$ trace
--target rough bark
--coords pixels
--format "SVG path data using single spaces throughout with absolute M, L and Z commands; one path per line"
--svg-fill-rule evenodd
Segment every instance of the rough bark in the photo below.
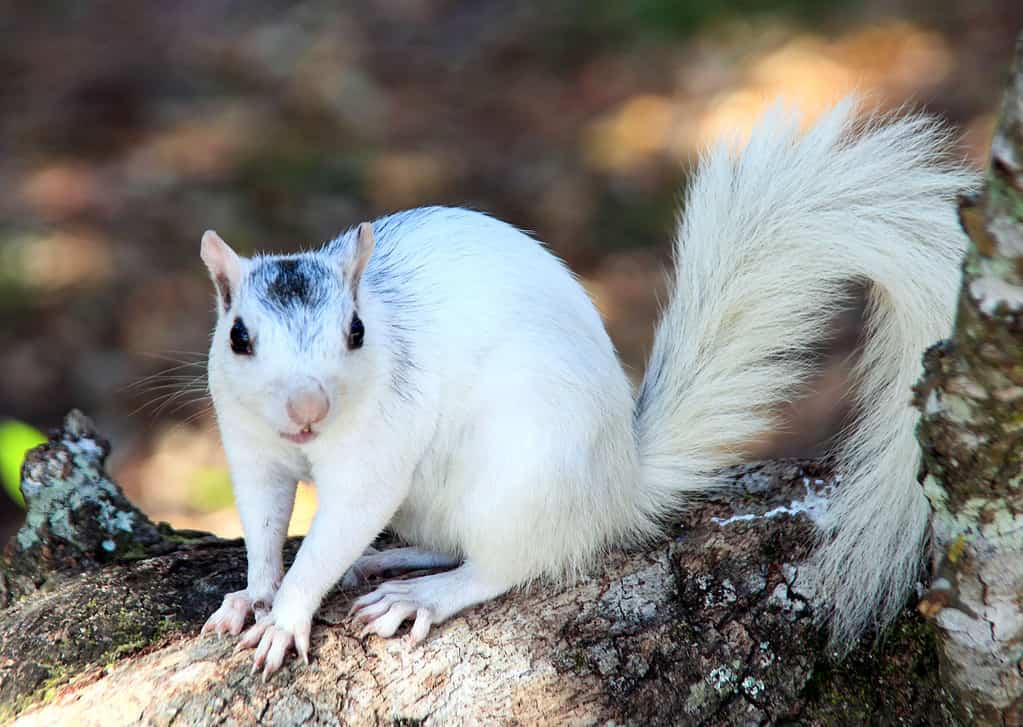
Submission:
M 233 640 L 197 636 L 198 628 L 224 592 L 243 587 L 243 543 L 153 525 L 138 512 L 112 551 L 104 512 L 135 512 L 102 470 L 107 450 L 86 419 L 74 412 L 50 443 L 33 452 L 24 471 L 30 523 L 8 546 L 0 571 L 6 608 L 0 614 L 0 717 L 21 724 L 249 724 L 507 723 L 766 724 L 947 723 L 931 630 L 910 610 L 882 645 L 861 648 L 840 665 L 829 663 L 810 600 L 791 586 L 813 538 L 806 512 L 824 506 L 831 482 L 817 464 L 784 461 L 735 471 L 735 491 L 683 514 L 675 537 L 640 551 L 610 554 L 602 571 L 571 585 L 540 584 L 470 610 L 441 626 L 417 649 L 398 639 L 362 638 L 344 615 L 356 592 L 334 591 L 314 623 L 312 665 L 292 664 L 265 684 L 250 672 L 250 655 L 233 653 Z
M 935 564 L 933 586 L 920 603 L 921 612 L 933 618 L 939 633 L 942 675 L 960 719 L 969 724 L 1023 725 L 1023 176 L 1023 38 L 1021 34 L 999 125 L 993 141 L 991 163 L 982 193 L 960 201 L 961 220 L 973 243 L 967 256 L 954 338 L 930 350 L 925 359 L 926 374 L 918 389 L 918 404 L 924 413 L 919 435 L 925 454 L 925 490 L 934 509 Z

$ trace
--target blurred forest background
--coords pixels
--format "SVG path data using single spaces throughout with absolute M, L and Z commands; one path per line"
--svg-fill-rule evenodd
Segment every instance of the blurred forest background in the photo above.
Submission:
M 201 231 L 213 227 L 241 251 L 284 251 L 325 241 L 351 224 L 401 208 L 435 203 L 469 205 L 534 231 L 579 273 L 595 298 L 628 365 L 638 375 L 649 343 L 680 188 L 699 149 L 720 134 L 747 129 L 764 106 L 779 93 L 812 113 L 856 88 L 882 107 L 923 106 L 945 117 L 962 132 L 964 156 L 983 164 L 1015 34 L 1023 25 L 1021 0 L 677 0 L 383 0 L 291 2 L 210 0 L 182 3 L 45 0 L 6 5 L 0 17 L 0 416 L 0 463 L 9 486 L 17 456 L 36 435 L 12 421 L 46 430 L 73 406 L 87 411 L 114 442 L 111 469 L 130 496 L 155 518 L 229 535 L 240 534 L 212 416 L 202 395 L 202 359 L 214 318 L 212 290 L 198 256 Z M 10 494 L 0 496 L 0 536 L 17 526 L 21 512 Z M 303 532 L 314 508 L 315 493 L 303 486 L 292 530 Z

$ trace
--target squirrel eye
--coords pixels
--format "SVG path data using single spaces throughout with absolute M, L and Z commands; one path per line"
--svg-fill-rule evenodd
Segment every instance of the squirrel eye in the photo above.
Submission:
M 348 339 L 348 349 L 355 349 L 360 348 L 363 344 L 365 329 L 363 323 L 356 313 L 352 318 Z
M 230 332 L 230 342 L 232 351 L 236 354 L 243 355 L 252 355 L 253 351 L 252 342 L 248 330 L 243 322 L 240 318 L 236 318 Z

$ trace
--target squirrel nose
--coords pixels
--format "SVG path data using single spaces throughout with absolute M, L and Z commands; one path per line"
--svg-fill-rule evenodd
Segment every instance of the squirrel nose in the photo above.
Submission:
M 329 410 L 329 400 L 321 385 L 317 384 L 315 388 L 304 388 L 293 393 L 287 398 L 286 407 L 289 418 L 297 425 L 304 427 L 320 422 L 325 418 Z

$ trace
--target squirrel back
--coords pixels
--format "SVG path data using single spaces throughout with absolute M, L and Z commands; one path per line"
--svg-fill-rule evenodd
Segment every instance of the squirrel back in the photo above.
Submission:
M 852 99 L 846 99 L 800 136 L 798 119 L 777 107 L 759 123 L 741 154 L 721 142 L 703 158 L 689 186 L 684 215 L 676 239 L 675 289 L 660 321 L 636 413 L 644 490 L 666 510 L 681 496 L 720 486 L 719 468 L 733 463 L 744 445 L 770 431 L 778 411 L 814 375 L 813 361 L 836 315 L 851 305 L 856 285 L 867 285 L 864 336 L 852 376 L 853 419 L 831 452 L 842 482 L 829 506 L 818 549 L 806 570 L 808 583 L 830 611 L 833 644 L 849 640 L 871 625 L 885 625 L 898 612 L 917 576 L 928 527 L 929 509 L 917 477 L 921 457 L 914 433 L 919 413 L 911 406 L 912 388 L 922 371 L 922 352 L 951 332 L 967 240 L 956 219 L 954 197 L 977 182 L 966 167 L 942 160 L 951 139 L 941 125 L 925 115 L 857 123 Z

